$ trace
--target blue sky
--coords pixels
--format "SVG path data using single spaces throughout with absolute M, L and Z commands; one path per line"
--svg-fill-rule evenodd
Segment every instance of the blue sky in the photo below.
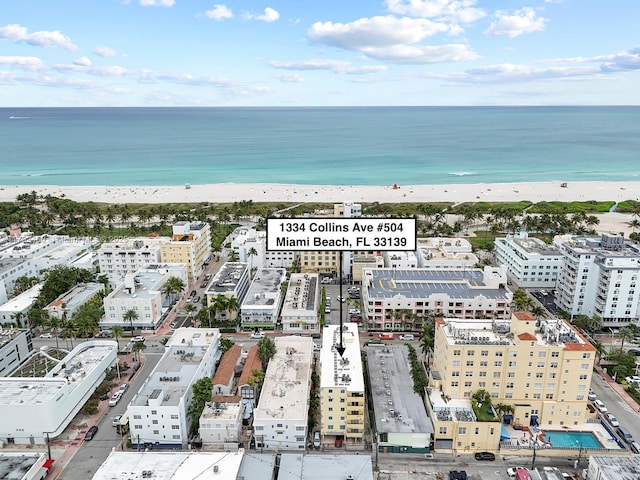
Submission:
M 331 106 L 354 105 L 640 105 L 640 0 L 627 0 L 129 0 L 1 0 L 0 5 L 0 107 L 71 106 Z

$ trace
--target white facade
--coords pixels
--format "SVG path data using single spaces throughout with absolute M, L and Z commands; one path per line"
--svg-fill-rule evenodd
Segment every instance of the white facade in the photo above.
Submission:
M 621 327 L 631 322 L 636 322 L 640 313 L 640 282 L 640 252 L 637 246 L 625 243 L 621 237 L 604 235 L 600 237 L 556 237 L 555 241 L 563 255 L 562 265 L 556 287 L 555 302 L 557 306 L 573 315 L 583 314 L 589 316 L 596 314 L 602 318 L 605 327 Z
M 298 332 L 311 333 L 320 331 L 319 312 L 321 298 L 320 291 L 319 274 L 300 274 L 291 274 L 281 313 L 282 330 L 286 333 L 294 333 Z
M 293 336 L 275 337 L 277 352 L 268 365 L 258 405 L 254 412 L 254 432 L 257 447 L 275 450 L 303 450 L 306 445 L 311 372 L 311 364 L 313 356 L 313 343 L 310 337 Z
M 590 454 L 588 460 L 589 461 L 586 478 L 589 480 L 637 480 L 640 469 L 640 455 L 598 455 Z
M 549 245 L 537 238 L 529 238 L 527 232 L 496 238 L 494 251 L 497 263 L 506 268 L 509 276 L 513 278 L 518 287 L 525 288 L 554 288 L 562 265 L 563 256 L 558 247 L 554 245 Z
M 250 283 L 249 276 L 249 272 L 247 264 L 240 262 L 225 262 L 210 283 L 204 293 L 207 299 L 207 305 L 213 305 L 217 296 L 221 295 L 230 298 L 235 297 L 240 305 L 242 304 Z M 232 313 L 225 310 L 221 312 L 216 312 L 216 320 L 226 320 Z
M 241 227 L 234 232 L 234 237 L 231 242 L 231 247 L 238 255 L 239 261 L 247 263 L 252 268 L 291 268 L 296 257 L 296 252 L 292 251 L 270 251 L 266 249 L 266 231 L 257 231 L 253 228 Z M 255 251 L 253 255 L 248 254 L 253 248 Z
M 164 243 L 170 242 L 170 238 L 166 237 L 149 238 L 145 237 L 139 237 L 104 243 L 101 245 L 98 251 L 98 260 L 101 273 L 108 275 L 111 280 L 115 282 L 121 281 L 127 274 L 135 272 L 152 264 L 158 264 L 160 261 L 160 246 Z
M 8 376 L 19 367 L 25 360 L 29 358 L 33 351 L 32 338 L 31 333 L 28 329 L 14 330 L 4 330 L 0 327 L 0 377 L 4 377 Z
M 472 246 L 469 241 L 463 238 L 451 238 L 431 237 L 429 238 L 419 238 L 416 253 L 419 267 L 440 270 L 458 270 L 466 268 L 473 268 L 478 262 L 478 258 L 472 252 Z
M 187 285 L 187 269 L 185 264 L 161 264 L 159 265 L 151 265 L 125 277 L 124 282 L 111 292 L 104 300 L 105 318 L 99 323 L 103 327 L 110 327 L 118 325 L 128 328 L 142 328 L 151 329 L 156 328 L 161 322 L 165 313 L 169 307 L 167 298 L 162 292 L 162 288 L 172 276 L 180 279 Z M 124 315 L 129 310 L 135 310 L 139 317 L 132 322 L 125 320 Z
M 47 461 L 47 455 L 43 452 L 4 452 L 0 453 L 0 478 L 8 480 L 43 480 L 48 473 L 48 467 L 44 467 Z
M 146 444 L 159 444 L 163 446 L 186 446 L 189 439 L 190 419 L 187 414 L 192 397 L 192 386 L 198 380 L 204 377 L 212 378 L 219 351 L 220 334 L 218 329 L 204 328 L 178 328 L 166 345 L 164 354 L 144 384 L 133 398 L 127 409 L 132 442 L 135 446 Z
M 372 329 L 390 331 L 422 330 L 422 318 L 428 315 L 457 317 L 462 318 L 482 318 L 509 319 L 511 315 L 510 308 L 512 293 L 506 289 L 507 278 L 505 269 L 501 267 L 486 267 L 482 270 L 478 269 L 460 270 L 394 269 L 364 270 L 364 277 L 362 287 L 362 312 Z
M 282 268 L 277 269 L 269 268 L 258 269 L 241 304 L 241 324 L 243 328 L 275 328 L 282 303 L 282 285 L 286 278 L 286 270 Z
M 418 268 L 418 261 L 415 252 L 401 252 L 385 251 L 384 253 L 383 251 L 384 265 L 387 268 L 401 268 L 399 269 Z
M 47 433 L 51 439 L 61 434 L 104 378 L 106 370 L 116 361 L 117 342 L 105 340 L 88 340 L 75 347 L 68 355 L 52 368 L 44 378 L 18 377 L 0 378 L 0 439 L 6 442 L 11 440 L 18 444 L 43 443 Z
M 34 286 L 0 306 L 0 324 L 5 325 L 9 324 L 13 325 L 17 324 L 16 320 L 21 317 L 22 318 L 21 322 L 24 326 L 28 310 L 32 307 L 44 284 L 41 283 Z
M 50 317 L 61 319 L 66 318 L 70 319 L 73 314 L 83 305 L 97 294 L 104 289 L 104 285 L 100 283 L 88 283 L 86 284 L 79 284 L 75 286 L 70 290 L 61 295 L 48 305 L 44 309 Z
M 229 446 L 227 447 L 236 446 L 240 440 L 242 430 L 243 408 L 241 401 L 233 402 L 214 402 L 206 404 L 199 421 L 199 432 L 203 445 L 207 445 L 220 447 Z

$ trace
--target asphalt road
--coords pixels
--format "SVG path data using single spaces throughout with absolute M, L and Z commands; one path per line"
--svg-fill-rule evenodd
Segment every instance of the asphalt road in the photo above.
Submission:
M 117 433 L 115 427 L 111 423 L 114 416 L 124 413 L 133 397 L 148 377 L 153 369 L 161 358 L 161 353 L 145 352 L 145 362 L 134 378 L 129 384 L 129 388 L 117 405 L 110 408 L 97 424 L 99 429 L 95 437 L 89 442 L 84 441 L 76 453 L 58 477 L 58 480 L 76 480 L 80 478 L 91 478 L 108 456 L 112 449 L 118 446 L 122 437 Z M 129 378 L 125 375 L 124 379 Z
M 602 401 L 610 412 L 619 420 L 620 424 L 628 429 L 635 439 L 640 439 L 640 414 L 632 409 L 599 375 L 594 374 L 592 381 L 592 388 L 596 394 L 598 399 Z

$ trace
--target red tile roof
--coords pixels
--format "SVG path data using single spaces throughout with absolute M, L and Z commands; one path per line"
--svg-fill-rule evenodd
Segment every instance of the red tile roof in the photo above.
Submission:
M 518 320 L 525 321 L 534 321 L 535 317 L 529 312 L 523 311 L 519 311 L 517 312 L 513 312 L 513 316 L 515 316 Z
M 223 356 L 213 379 L 213 385 L 219 384 L 224 385 L 229 385 L 233 379 L 235 368 L 240 358 L 243 349 L 238 345 L 233 345 Z
M 251 377 L 252 379 L 252 370 L 261 370 L 262 366 L 261 361 L 257 355 L 258 351 L 257 345 L 255 345 L 250 348 L 245 363 L 244 368 L 238 382 L 238 386 L 246 385 Z
M 523 341 L 533 341 L 537 340 L 536 336 L 528 332 L 524 332 L 524 333 L 518 335 L 518 338 Z

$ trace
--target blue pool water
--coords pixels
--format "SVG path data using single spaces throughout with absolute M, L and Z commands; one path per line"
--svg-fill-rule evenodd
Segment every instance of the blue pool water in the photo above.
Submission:
M 550 442 L 553 447 L 570 447 L 579 448 L 581 443 L 583 448 L 599 449 L 604 448 L 600 443 L 592 432 L 555 431 L 545 430 L 544 437 L 546 441 Z

